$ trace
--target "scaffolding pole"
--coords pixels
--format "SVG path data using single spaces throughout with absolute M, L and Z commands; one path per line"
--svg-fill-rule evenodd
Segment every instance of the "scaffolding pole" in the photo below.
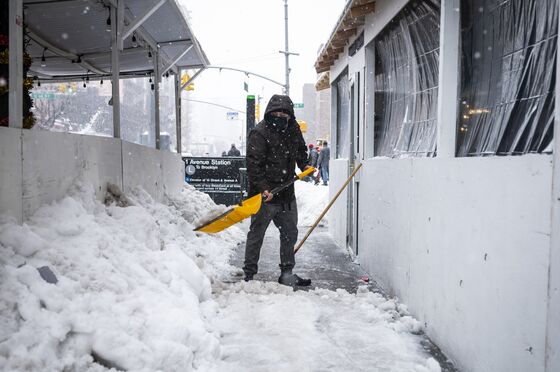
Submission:
M 181 86 L 181 68 L 175 76 L 175 104 L 176 126 L 176 150 L 178 154 L 182 154 L 181 127 L 181 91 L 182 93 Z
M 10 0 L 9 3 L 9 126 L 15 128 L 22 128 L 23 120 L 23 9 L 22 0 Z

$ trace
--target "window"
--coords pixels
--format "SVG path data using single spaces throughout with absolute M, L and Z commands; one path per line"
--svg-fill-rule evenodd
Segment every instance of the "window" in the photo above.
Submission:
M 436 151 L 438 79 L 439 69 L 439 32 L 440 4 L 439 0 L 429 0 L 425 1 L 414 1 L 408 4 L 378 36 L 375 41 L 375 147 L 375 155 L 392 157 L 413 156 L 434 156 Z
M 350 159 L 350 111 L 349 113 L 350 105 L 349 82 L 347 73 L 344 73 L 335 81 L 336 87 L 336 152 L 337 158 L 341 158 Z
M 470 0 L 461 2 L 462 44 L 462 64 L 461 107 L 458 128 L 458 156 L 510 155 L 514 154 L 537 153 L 545 151 L 552 141 L 555 99 L 554 95 L 556 67 L 558 12 L 557 0 Z

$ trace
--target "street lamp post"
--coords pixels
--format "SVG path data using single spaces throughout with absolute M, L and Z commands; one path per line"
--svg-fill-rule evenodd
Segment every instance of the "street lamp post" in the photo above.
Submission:
M 285 20 L 285 50 L 279 52 L 285 55 L 285 77 L 284 94 L 289 95 L 290 86 L 289 79 L 289 75 L 291 71 L 289 64 L 289 55 L 300 55 L 297 53 L 291 53 L 289 50 L 289 43 L 288 20 L 288 0 L 284 0 Z

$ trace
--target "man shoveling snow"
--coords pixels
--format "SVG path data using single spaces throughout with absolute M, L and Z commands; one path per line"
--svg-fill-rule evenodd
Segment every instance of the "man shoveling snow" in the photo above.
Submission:
M 289 181 L 293 176 L 294 170 L 296 165 L 303 171 L 308 168 L 307 161 L 307 147 L 295 118 L 292 101 L 288 96 L 274 95 L 270 100 L 266 109 L 264 119 L 249 134 L 247 150 L 247 170 L 249 182 L 249 196 L 262 194 L 265 199 L 258 213 L 252 216 L 250 228 L 247 237 L 244 268 L 245 281 L 251 281 L 258 270 L 258 262 L 265 233 L 271 221 L 277 226 L 280 232 L 280 261 L 281 274 L 278 280 L 280 284 L 291 286 L 307 286 L 311 285 L 311 280 L 301 278 L 292 272 L 295 262 L 294 248 L 298 234 L 297 223 L 298 215 L 294 189 L 293 185 L 273 196 L 271 190 Z

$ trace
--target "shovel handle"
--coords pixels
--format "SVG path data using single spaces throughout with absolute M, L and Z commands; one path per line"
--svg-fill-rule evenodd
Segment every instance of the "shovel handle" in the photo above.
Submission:
M 293 184 L 298 180 L 300 180 L 312 173 L 316 170 L 314 167 L 309 167 L 302 172 L 297 175 L 291 180 L 286 183 L 271 190 L 270 193 L 274 195 L 282 191 Z

